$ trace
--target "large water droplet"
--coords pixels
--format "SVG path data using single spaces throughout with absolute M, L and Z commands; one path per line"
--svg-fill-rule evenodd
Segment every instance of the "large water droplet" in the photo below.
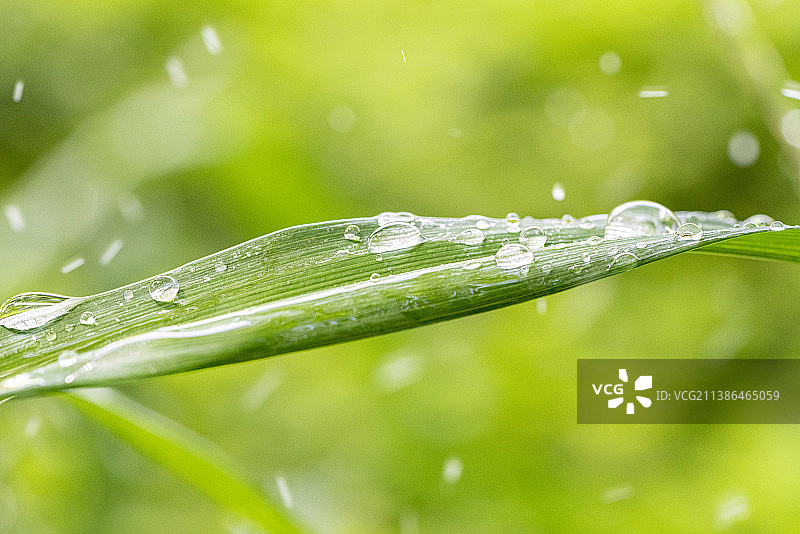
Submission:
M 649 201 L 633 201 L 620 205 L 609 214 L 605 230 L 605 238 L 617 238 L 641 235 L 656 235 L 674 231 L 680 224 L 675 214 L 663 205 Z
M 344 239 L 355 242 L 359 242 L 361 239 L 359 235 L 361 229 L 356 225 L 349 225 L 344 232 Z
M 526 266 L 533 262 L 534 256 L 532 252 L 525 245 L 510 243 L 502 246 L 495 255 L 495 259 L 497 266 L 504 269 L 508 269 Z
M 69 297 L 61 295 L 46 293 L 24 293 L 7 300 L 0 308 L 0 326 L 17 331 L 25 331 L 42 327 L 64 315 L 86 299 L 81 297 Z
M 689 222 L 681 224 L 675 231 L 677 237 L 681 240 L 692 240 L 696 241 L 701 239 L 703 235 L 703 231 L 698 225 L 694 223 Z
M 484 241 L 485 237 L 484 233 L 480 230 L 476 228 L 472 228 L 461 231 L 453 240 L 454 242 L 467 245 L 479 245 Z
M 786 225 L 783 223 L 779 221 L 773 221 L 769 226 L 770 230 L 776 231 L 780 231 L 786 229 Z
M 542 247 L 545 245 L 547 238 L 544 232 L 541 228 L 533 226 L 526 229 L 519 235 L 519 242 L 531 249 L 537 249 Z
M 150 296 L 156 301 L 165 303 L 173 301 L 176 297 L 179 290 L 179 285 L 176 279 L 170 276 L 165 275 L 161 275 L 152 280 L 149 287 Z
M 417 227 L 405 222 L 388 223 L 375 230 L 368 239 L 368 250 L 373 253 L 379 253 L 386 252 L 408 248 L 419 244 L 425 240 Z

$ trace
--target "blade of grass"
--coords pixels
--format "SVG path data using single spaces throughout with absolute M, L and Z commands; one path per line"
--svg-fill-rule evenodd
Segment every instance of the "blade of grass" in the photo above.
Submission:
M 796 261 L 800 259 L 799 227 L 788 227 L 781 232 L 737 223 L 726 214 L 689 212 L 677 215 L 700 225 L 705 231 L 695 239 L 666 234 L 602 239 L 606 215 L 576 219 L 525 219 L 518 224 L 475 216 L 458 219 L 418 217 L 401 214 L 309 224 L 281 230 L 166 272 L 181 286 L 173 303 L 151 299 L 149 279 L 85 298 L 74 306 L 59 303 L 65 314 L 38 328 L 19 332 L 0 327 L 0 397 L 31 394 L 70 387 L 112 385 L 124 381 L 243 361 L 391 332 L 502 307 L 560 291 L 692 250 Z M 494 257 L 505 243 L 516 243 L 530 228 L 539 227 L 547 236 L 546 246 L 533 250 L 532 263 L 504 266 Z M 401 232 L 377 248 L 368 246 L 369 237 L 389 221 Z M 482 228 L 483 240 L 467 239 L 461 232 Z M 92 313 L 91 321 L 79 320 L 86 313 Z
M 269 501 L 240 475 L 221 451 L 207 440 L 175 422 L 138 404 L 111 389 L 77 390 L 65 397 L 85 415 L 95 420 L 123 440 L 203 492 L 223 508 L 261 528 L 266 532 L 297 533 L 302 532 L 287 517 L 287 512 Z

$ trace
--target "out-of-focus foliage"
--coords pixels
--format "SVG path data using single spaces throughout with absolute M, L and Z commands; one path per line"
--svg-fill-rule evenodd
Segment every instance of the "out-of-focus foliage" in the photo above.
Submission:
M 131 282 L 256 236 L 294 224 L 401 210 L 434 215 L 502 215 L 510 211 L 541 217 L 602 213 L 631 198 L 649 198 L 675 209 L 730 209 L 740 218 L 763 212 L 789 223 L 798 221 L 797 120 L 786 114 L 795 101 L 780 94 L 783 78 L 800 78 L 799 6 L 791 2 L 718 0 L 710 3 L 564 2 L 294 3 L 3 3 L 0 43 L 0 206 L 1 295 L 33 290 L 88 295 Z M 294 513 L 321 532 L 623 531 L 659 528 L 665 531 L 783 531 L 797 524 L 798 433 L 790 426 L 577 426 L 575 414 L 575 359 L 599 357 L 796 358 L 797 266 L 685 255 L 540 301 L 403 333 L 242 365 L 154 380 L 126 388 L 125 393 L 204 435 L 235 457 L 270 497 L 279 498 L 276 476 L 292 491 Z M 7 402 L 0 407 L 0 530 L 4 532 L 239 532 L 244 528 L 193 490 L 86 421 L 58 398 Z M 209 53 L 201 36 L 210 25 L 222 44 L 218 54 Z M 640 89 L 667 89 L 667 98 L 639 98 Z M 563 202 L 550 195 L 556 181 L 565 187 Z M 12 98 L 17 81 L 25 82 L 19 103 Z M 86 263 L 63 274 L 77 257 Z

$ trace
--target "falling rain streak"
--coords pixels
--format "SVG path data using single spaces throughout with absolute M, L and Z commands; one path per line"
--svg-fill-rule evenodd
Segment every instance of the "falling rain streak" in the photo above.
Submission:
M 12 231 L 19 233 L 25 230 L 26 224 L 20 209 L 14 205 L 8 205 L 4 207 L 4 213 Z
M 102 266 L 107 266 L 116 256 L 118 252 L 122 249 L 123 243 L 122 239 L 116 239 L 111 243 L 101 256 L 98 263 Z
M 24 82 L 20 80 L 15 83 L 13 91 L 12 98 L 13 102 L 18 103 L 21 101 L 24 87 Z
M 201 36 L 207 51 L 212 55 L 218 55 L 222 49 L 221 43 L 215 28 L 211 26 L 204 26 L 201 31 Z
M 186 86 L 188 82 L 188 77 L 184 69 L 183 62 L 178 58 L 173 56 L 168 58 L 165 64 L 166 70 L 171 83 L 178 88 L 182 88 Z

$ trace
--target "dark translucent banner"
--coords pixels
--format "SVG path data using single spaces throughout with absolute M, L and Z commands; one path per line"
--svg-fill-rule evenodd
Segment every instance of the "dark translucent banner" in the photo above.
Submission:
M 726 359 L 582 359 L 577 361 L 577 423 L 604 424 L 641 423 L 794 424 L 800 424 L 800 359 L 754 359 L 746 360 Z

